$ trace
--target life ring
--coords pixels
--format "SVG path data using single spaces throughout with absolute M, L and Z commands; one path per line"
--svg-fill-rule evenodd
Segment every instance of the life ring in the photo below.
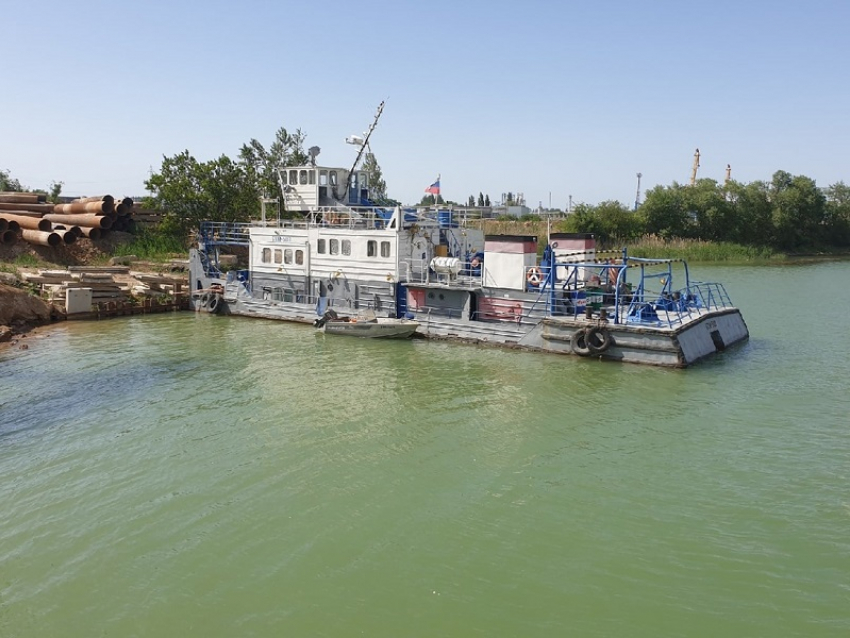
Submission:
M 528 268 L 527 277 L 527 282 L 533 286 L 537 286 L 541 283 L 542 279 L 542 273 L 539 267 L 535 267 Z
M 612 338 L 608 330 L 600 326 L 596 326 L 585 329 L 585 344 L 591 355 L 597 355 L 606 351 L 612 345 Z
M 587 343 L 587 337 L 585 329 L 581 328 L 575 332 L 572 336 L 570 343 L 571 350 L 576 354 L 580 356 L 589 356 L 591 353 Z
M 213 294 L 210 299 L 207 308 L 210 313 L 216 313 L 220 310 L 221 306 L 222 299 L 221 295 L 217 294 Z

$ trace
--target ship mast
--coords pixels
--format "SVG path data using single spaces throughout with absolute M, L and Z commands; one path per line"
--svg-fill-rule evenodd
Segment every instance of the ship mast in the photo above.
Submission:
M 346 139 L 346 142 L 358 145 L 360 148 L 354 161 L 351 168 L 348 173 L 348 178 L 343 195 L 348 192 L 350 185 L 350 176 L 355 170 L 364 152 L 368 145 L 369 139 L 376 126 L 384 108 L 385 101 L 382 101 L 379 105 L 373 121 L 369 129 L 362 140 L 357 135 Z M 333 194 L 337 200 L 344 199 L 337 192 L 336 187 L 334 187 Z

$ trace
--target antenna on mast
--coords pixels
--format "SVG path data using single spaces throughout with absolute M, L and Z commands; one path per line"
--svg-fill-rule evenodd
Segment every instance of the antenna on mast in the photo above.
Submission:
M 346 143 L 352 144 L 360 147 L 356 157 L 349 172 L 349 176 L 354 172 L 365 150 L 368 146 L 369 138 L 376 127 L 383 110 L 385 103 L 384 99 L 379 105 L 373 121 L 369 129 L 362 137 L 353 135 L 345 139 Z M 334 189 L 334 194 L 338 200 L 342 199 Z M 346 182 L 345 189 L 347 190 L 349 186 Z M 351 182 L 350 179 L 346 181 Z

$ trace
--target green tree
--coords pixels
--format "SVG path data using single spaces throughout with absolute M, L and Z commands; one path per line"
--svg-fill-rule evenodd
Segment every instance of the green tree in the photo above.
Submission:
M 682 190 L 685 202 L 685 208 L 690 212 L 696 223 L 696 227 L 691 230 L 700 239 L 714 241 L 728 241 L 734 233 L 736 220 L 735 207 L 728 199 L 726 190 L 714 180 L 708 179 L 702 179 L 697 181 L 695 185 Z
M 850 246 L 850 186 L 845 185 L 843 180 L 830 186 L 825 189 L 826 203 L 825 230 L 827 241 L 831 244 L 837 246 Z
M 0 191 L 9 192 L 19 192 L 23 190 L 20 183 L 17 179 L 13 178 L 8 170 L 0 169 Z
M 688 207 L 688 199 L 683 191 L 688 188 L 674 182 L 671 187 L 657 186 L 646 191 L 644 202 L 639 208 L 637 213 L 647 233 L 657 235 L 665 239 L 676 237 L 688 237 L 692 235 L 693 216 Z
M 482 192 L 479 192 L 478 200 L 478 206 L 482 207 L 485 206 L 485 201 L 484 196 Z
M 474 195 L 470 195 L 468 199 L 467 205 L 470 207 L 474 207 L 475 205 L 475 199 Z
M 771 245 L 773 234 L 772 209 L 768 194 L 768 185 L 760 181 L 750 183 L 746 185 L 733 181 L 728 184 L 726 188 L 734 213 L 734 221 L 728 237 L 731 241 L 745 245 L 764 246 Z
M 256 179 L 245 165 L 235 162 L 223 155 L 216 160 L 200 163 L 187 150 L 170 158 L 164 158 L 160 172 L 153 174 L 144 184 L 153 194 L 148 203 L 152 207 L 165 211 L 166 215 L 163 225 L 164 230 L 185 237 L 199 226 L 204 220 L 229 222 L 246 221 L 258 214 L 260 205 L 256 192 Z
M 803 176 L 790 176 L 786 171 L 777 171 L 773 176 L 770 193 L 776 246 L 781 248 L 794 250 L 799 248 L 816 246 L 823 243 L 826 238 L 824 233 L 826 217 L 826 197 L 817 187 L 813 179 Z
M 491 201 L 488 193 L 488 195 L 485 196 L 484 202 L 484 206 L 486 207 L 490 207 L 491 205 Z
M 375 202 L 383 204 L 388 200 L 387 193 L 387 186 L 382 174 L 382 171 L 375 157 L 374 153 L 367 152 L 362 167 L 369 175 L 369 187 L 370 199 Z
M 303 148 L 307 136 L 299 129 L 290 134 L 285 128 L 281 127 L 275 134 L 274 139 L 267 150 L 260 142 L 253 138 L 239 150 L 239 160 L 246 170 L 248 181 L 254 185 L 256 199 L 263 197 L 275 198 L 283 202 L 283 195 L 277 173 L 277 168 L 293 166 L 302 166 L 308 163 L 309 157 Z

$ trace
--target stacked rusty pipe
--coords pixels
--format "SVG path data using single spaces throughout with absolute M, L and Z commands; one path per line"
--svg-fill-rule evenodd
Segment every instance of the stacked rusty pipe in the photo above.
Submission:
M 0 193 L 0 233 L 12 232 L 14 236 L 0 235 L 0 242 L 8 243 L 15 241 L 19 230 L 33 231 L 21 235 L 26 242 L 53 247 L 63 243 L 70 244 L 82 237 L 97 241 L 108 229 L 128 231 L 133 229 L 134 204 L 132 198 L 124 198 L 117 202 L 111 195 L 81 198 L 65 204 L 45 204 L 43 195 L 31 193 Z

